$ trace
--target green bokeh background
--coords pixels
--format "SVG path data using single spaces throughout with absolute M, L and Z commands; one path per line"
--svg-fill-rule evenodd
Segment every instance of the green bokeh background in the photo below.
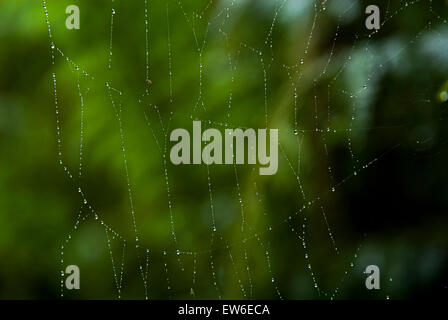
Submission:
M 247 298 L 278 299 L 277 288 L 286 299 L 397 299 L 446 295 L 447 286 L 447 149 L 448 34 L 447 1 L 377 1 L 384 23 L 378 33 L 367 31 L 364 25 L 366 1 L 335 1 L 288 0 L 275 15 L 281 1 L 174 1 L 148 0 L 149 95 L 145 95 L 146 83 L 144 1 L 103 1 L 47 0 L 47 5 L 55 48 L 51 51 L 42 2 L 37 0 L 0 1 L 0 257 L 0 297 L 4 299 L 60 298 L 61 269 L 72 263 L 81 269 L 81 290 L 63 291 L 66 299 L 116 299 L 118 295 L 103 221 L 123 238 L 108 232 L 113 260 L 119 274 L 124 239 L 126 243 L 121 298 L 145 299 L 145 290 L 138 265 L 148 263 L 147 298 Z M 265 96 L 269 127 L 280 129 L 279 170 L 275 176 L 259 176 L 257 166 L 237 166 L 238 190 L 233 166 L 209 166 L 216 229 L 213 233 L 207 166 L 175 166 L 165 160 L 171 198 L 167 194 L 164 160 L 156 141 L 164 151 L 165 134 L 178 127 L 191 129 L 193 119 L 202 120 L 205 128 L 265 128 Z M 363 269 L 373 263 L 381 268 L 381 290 L 365 289 Z M 80 7 L 81 29 L 65 29 L 65 8 L 72 3 Z M 63 166 L 59 165 L 52 72 L 56 73 Z M 121 143 L 123 138 L 139 240 L 137 249 Z M 78 179 L 81 113 L 78 83 L 84 100 L 82 176 Z M 112 90 L 112 100 L 123 109 L 120 114 L 123 135 L 105 82 L 122 93 Z M 295 126 L 294 91 L 287 70 L 297 80 L 297 122 Z M 114 17 L 111 65 L 108 69 L 112 7 L 116 13 Z M 241 232 L 242 216 L 238 189 L 241 195 L 246 227 Z M 302 227 L 305 223 L 306 250 L 302 245 Z M 168 39 L 171 43 L 171 70 L 169 66 Z M 172 204 L 173 226 L 170 219 L 169 198 Z M 64 170 L 64 165 L 74 175 L 71 180 Z M 77 193 L 80 186 L 88 203 Z M 77 63 L 89 76 L 74 68 Z M 176 234 L 177 244 L 173 241 L 171 226 Z M 172 93 L 170 100 L 170 69 Z

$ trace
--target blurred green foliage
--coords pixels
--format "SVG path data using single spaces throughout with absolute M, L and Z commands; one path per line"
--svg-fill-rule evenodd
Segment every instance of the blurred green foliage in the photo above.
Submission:
M 81 291 L 64 291 L 64 298 L 118 298 L 113 263 L 120 279 L 123 238 L 126 242 L 121 298 L 145 298 L 145 291 L 139 266 L 148 263 L 147 290 L 149 298 L 243 298 L 240 280 L 247 298 L 278 298 L 277 286 L 283 298 L 298 299 L 321 298 L 409 298 L 446 292 L 447 242 L 447 161 L 446 138 L 448 51 L 447 1 L 378 1 L 384 23 L 378 33 L 364 28 L 366 1 L 259 1 L 255 0 L 177 1 L 148 0 L 149 96 L 146 92 L 144 1 L 47 0 L 47 6 L 56 50 L 51 50 L 41 1 L 0 1 L 0 84 L 0 298 L 59 298 L 61 271 L 67 264 L 77 264 L 81 271 Z M 167 136 L 173 128 L 191 128 L 193 118 L 215 128 L 264 128 L 267 119 L 270 127 L 280 130 L 279 170 L 276 176 L 260 176 L 254 166 L 237 166 L 237 181 L 233 166 L 173 166 L 162 154 L 172 146 Z M 73 177 L 71 180 L 59 164 L 52 72 L 56 73 L 63 160 Z M 381 267 L 382 290 L 365 290 L 363 269 L 371 263 Z M 65 7 L 73 3 L 80 7 L 81 29 L 67 31 Z M 121 137 L 124 147 L 139 240 L 137 249 L 122 150 Z M 78 83 L 84 101 L 82 174 L 79 178 L 81 110 Z M 100 220 L 121 235 L 107 234 Z M 77 188 L 81 188 L 89 203 L 84 205 Z M 106 83 L 120 92 L 112 90 L 113 107 Z M 112 6 L 116 12 L 110 29 Z M 217 230 L 213 232 L 212 209 Z M 304 224 L 306 249 L 302 246 Z M 89 76 L 74 67 L 78 64 Z

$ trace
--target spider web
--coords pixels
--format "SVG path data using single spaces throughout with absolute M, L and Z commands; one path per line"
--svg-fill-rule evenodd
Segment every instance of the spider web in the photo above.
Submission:
M 140 68 L 124 70 L 117 54 L 117 33 L 124 27 L 119 15 L 130 15 L 129 9 L 121 1 L 113 0 L 105 10 L 108 18 L 104 55 L 105 77 L 81 65 L 58 44 L 51 18 L 53 13 L 49 0 L 42 0 L 50 47 L 58 154 L 57 160 L 79 200 L 79 207 L 73 227 L 66 235 L 60 250 L 60 296 L 66 296 L 64 270 L 69 261 L 79 264 L 70 254 L 73 243 L 85 226 L 96 225 L 104 232 L 104 250 L 110 259 L 109 270 L 98 270 L 96 277 L 107 278 L 112 274 L 113 297 L 162 298 L 296 298 L 283 274 L 307 274 L 295 285 L 313 288 L 307 297 L 338 298 L 342 284 L 354 273 L 365 236 L 349 240 L 336 232 L 343 215 L 332 210 L 333 196 L 404 143 L 388 143 L 370 152 L 361 152 L 363 143 L 358 137 L 360 132 L 391 129 L 368 126 L 366 106 L 383 74 L 428 31 L 439 32 L 432 26 L 447 23 L 434 9 L 432 1 L 385 2 L 380 30 L 369 31 L 362 26 L 355 32 L 346 29 L 347 22 L 363 11 L 358 1 L 307 1 L 281 0 L 262 5 L 255 2 L 213 0 L 203 2 L 142 0 L 133 17 L 140 20 L 141 32 L 134 37 L 140 47 L 126 49 L 138 60 Z M 201 120 L 204 126 L 222 128 L 279 127 L 279 174 L 268 178 L 258 176 L 256 168 L 245 166 L 172 166 L 168 158 L 170 144 L 168 138 L 172 129 L 179 127 L 190 128 L 192 120 Z M 370 42 L 381 32 L 389 32 L 388 25 L 415 8 L 427 11 L 429 17 L 423 29 L 416 30 L 413 37 L 404 41 L 388 55 L 378 53 Z M 115 209 L 94 195 L 96 188 L 108 189 L 107 181 L 93 184 L 86 178 L 96 175 L 109 160 L 114 174 L 119 176 L 123 187 L 110 196 L 122 199 L 113 201 Z M 249 17 L 252 10 L 268 11 L 269 20 L 256 22 L 265 31 L 262 39 L 246 37 L 250 33 L 238 23 L 244 15 Z M 300 42 L 290 41 L 292 48 L 288 52 L 276 47 L 276 39 L 287 37 L 287 25 L 297 25 L 305 36 Z M 322 259 L 343 261 L 335 272 L 339 275 L 336 283 L 323 279 Z M 96 146 L 103 138 L 117 151 L 114 155 L 107 153 L 98 160 L 88 154 L 100 155 L 103 149 Z M 334 144 L 344 144 L 344 162 L 331 161 Z M 301 257 L 302 264 L 289 266 L 289 259 L 275 242 L 283 244 L 289 255 Z M 302 163 L 310 164 L 315 156 L 325 159 L 326 167 L 303 167 Z M 129 92 L 122 88 L 132 78 L 138 78 L 139 88 Z M 101 121 L 101 132 L 89 132 L 89 122 Z M 73 97 L 61 97 L 61 87 L 72 86 Z M 311 239 L 327 249 L 317 253 L 310 249 Z M 363 70 L 361 79 L 348 81 L 357 67 Z M 325 40 L 331 41 L 330 50 L 319 50 Z M 144 127 L 146 134 L 143 138 L 132 126 Z M 197 65 L 194 73 L 184 67 L 184 63 Z M 296 22 L 293 12 L 299 12 L 304 21 Z M 154 180 L 142 190 L 136 187 L 146 185 L 141 179 Z M 318 187 L 311 179 L 314 175 L 323 183 Z M 367 65 L 360 66 L 360 56 L 367 57 Z M 431 93 L 424 92 L 424 99 L 432 103 Z M 157 235 L 157 229 L 166 230 L 166 234 Z M 243 112 L 250 107 L 250 118 Z M 101 67 L 89 66 L 99 73 Z M 325 23 L 330 16 L 334 24 Z M 146 168 L 145 160 L 154 164 Z

